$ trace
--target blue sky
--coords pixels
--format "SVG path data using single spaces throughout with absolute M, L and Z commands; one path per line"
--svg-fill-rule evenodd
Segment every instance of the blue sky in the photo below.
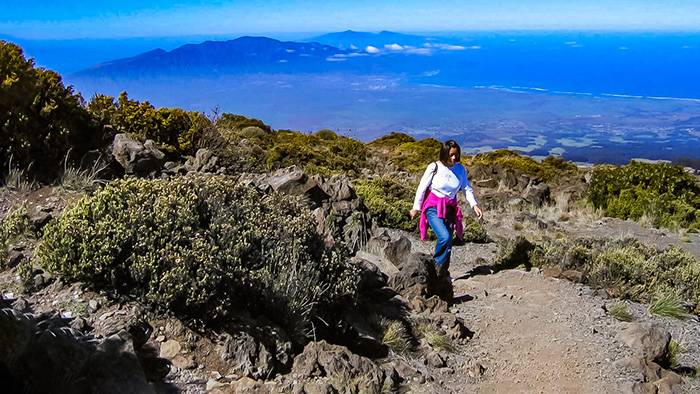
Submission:
M 648 30 L 700 31 L 700 0 L 526 0 L 445 0 L 437 1 L 395 0 L 353 0 L 333 1 L 311 0 L 292 1 L 284 0 L 195 1 L 189 0 L 120 0 L 109 2 L 90 0 L 0 0 L 0 35 L 27 39 L 124 38 L 134 37 L 213 36 L 232 36 L 248 34 L 264 34 L 281 36 L 294 33 L 323 33 L 347 30 L 368 31 L 392 30 L 401 32 L 442 31 L 556 29 L 578 30 Z

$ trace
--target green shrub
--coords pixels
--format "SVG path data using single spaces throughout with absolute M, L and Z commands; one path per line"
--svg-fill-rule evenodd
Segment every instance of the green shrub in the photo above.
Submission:
M 142 103 L 136 100 L 129 99 L 127 92 L 122 92 L 115 104 L 112 96 L 96 95 L 87 106 L 93 117 L 104 123 L 113 125 L 118 132 L 126 133 L 141 141 L 150 139 L 157 143 L 162 150 L 173 158 L 178 158 L 183 155 L 194 155 L 204 131 L 209 125 L 210 121 L 200 113 L 187 111 L 177 108 L 161 108 L 157 110 L 147 101 Z
M 560 157 L 555 157 L 550 155 L 541 161 L 539 169 L 537 173 L 538 178 L 545 181 L 555 181 L 565 175 L 575 175 L 581 172 L 576 165 L 569 161 L 568 162 Z
M 21 47 L 0 39 L 0 164 L 4 166 L 12 160 L 15 167 L 32 170 L 31 175 L 41 181 L 52 182 L 57 175 L 64 157 L 72 148 L 74 154 L 79 157 L 90 149 L 94 135 L 100 132 L 84 105 L 84 99 L 71 88 L 64 86 L 60 75 L 53 71 L 35 67 L 33 59 L 26 60 Z
M 416 140 L 412 137 L 404 133 L 397 133 L 392 131 L 389 135 L 385 135 L 381 137 L 370 142 L 369 145 L 374 146 L 397 147 L 405 143 L 415 142 Z
M 225 177 L 207 177 L 181 178 L 172 181 L 132 179 L 114 181 L 93 196 L 82 200 L 58 220 L 48 225 L 36 255 L 49 271 L 61 273 L 69 281 L 82 281 L 92 288 L 119 296 L 133 297 L 162 310 L 167 308 L 179 316 L 211 323 L 234 318 L 240 308 L 260 312 L 279 324 L 299 343 L 303 341 L 313 320 L 320 317 L 327 321 L 355 293 L 357 267 L 346 262 L 346 253 L 340 249 L 326 249 L 315 230 L 315 223 L 298 198 L 275 194 L 262 194 L 254 189 L 241 186 Z
M 417 141 L 404 142 L 394 149 L 390 159 L 391 163 L 406 171 L 423 173 L 427 165 L 439 159 L 439 155 L 442 143 L 432 138 L 427 138 Z
M 236 115 L 227 113 L 223 113 L 217 121 L 217 125 L 225 129 L 232 131 L 240 131 L 249 127 L 253 127 L 263 131 L 263 135 L 273 132 L 269 126 L 264 124 L 260 119 L 250 118 L 240 115 Z
M 364 203 L 372 215 L 378 222 L 380 226 L 399 229 L 410 232 L 415 231 L 418 225 L 417 221 L 410 218 L 410 211 L 412 208 L 415 191 L 392 180 L 380 178 L 378 179 L 357 180 L 353 181 L 353 185 L 358 196 Z
M 324 133 L 313 135 L 288 130 L 274 131 L 274 144 L 269 150 L 268 167 L 273 170 L 293 165 L 297 165 L 309 173 L 327 176 L 339 173 L 344 173 L 352 176 L 359 173 L 367 157 L 367 152 L 363 143 L 345 136 L 336 136 L 336 138 L 321 138 Z
M 539 180 L 549 182 L 556 181 L 565 177 L 578 174 L 580 171 L 576 165 L 571 162 L 566 161 L 560 157 L 549 156 L 538 163 L 536 160 L 528 156 L 524 156 L 515 151 L 507 149 L 500 149 L 487 153 L 480 153 L 476 155 L 468 161 L 468 165 L 482 164 L 485 165 L 499 164 L 505 167 L 524 172 L 528 174 L 536 176 Z
M 624 167 L 598 166 L 593 170 L 593 176 L 589 185 L 589 193 L 588 198 L 596 208 L 602 208 L 608 216 L 640 221 L 644 219 L 654 226 L 675 229 L 696 229 L 700 220 L 700 187 L 693 176 L 685 172 L 682 167 L 663 164 L 652 164 L 633 161 Z
M 24 204 L 12 207 L 0 221 L 0 270 L 8 269 L 9 249 L 10 246 L 23 240 L 36 238 L 36 234 L 29 218 L 26 207 Z
M 606 289 L 617 296 L 647 303 L 654 294 L 677 294 L 681 299 L 697 303 L 700 299 L 700 263 L 690 254 L 681 248 L 674 246 L 661 250 L 649 245 L 645 245 L 633 238 L 617 240 L 581 239 L 572 241 L 564 240 L 549 240 L 539 244 L 531 254 L 531 263 L 536 266 L 559 266 L 563 269 L 572 269 L 584 272 L 592 286 Z
M 465 216 L 463 220 L 463 242 L 482 243 L 486 243 L 490 240 L 486 231 L 484 227 L 473 217 L 469 216 Z
M 338 138 L 337 134 L 331 130 L 327 129 L 323 129 L 316 132 L 316 136 L 321 139 L 324 140 L 334 140 Z
M 535 160 L 530 157 L 522 155 L 515 151 L 507 149 L 501 149 L 487 153 L 480 153 L 474 156 L 471 161 L 471 164 L 483 164 L 487 165 L 494 164 L 500 164 L 506 167 L 522 171 L 532 175 L 537 175 L 540 170 L 540 164 Z

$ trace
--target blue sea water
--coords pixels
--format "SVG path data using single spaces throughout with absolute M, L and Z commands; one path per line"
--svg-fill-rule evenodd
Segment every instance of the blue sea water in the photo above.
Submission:
M 405 55 L 399 71 L 374 73 L 337 72 L 325 75 L 269 75 L 180 77 L 174 76 L 150 80 L 83 80 L 64 77 L 67 84 L 72 84 L 88 99 L 97 92 L 115 96 L 126 89 L 133 98 L 160 106 L 175 107 L 206 112 L 218 107 L 220 111 L 239 114 L 260 119 L 274 128 L 312 132 L 325 128 L 366 141 L 394 131 L 406 132 L 417 138 L 457 139 L 469 154 L 509 147 L 534 156 L 559 155 L 568 160 L 623 164 L 634 158 L 673 160 L 679 157 L 700 157 L 700 32 L 477 32 L 445 33 L 450 43 L 462 49 L 445 51 L 429 56 Z M 25 50 L 40 65 L 64 73 L 87 67 L 97 62 L 130 56 L 156 48 L 172 49 L 181 43 L 175 39 L 164 40 L 151 39 L 29 43 Z
M 700 33 L 640 32 L 509 32 L 496 33 L 476 33 L 462 37 L 467 50 L 453 52 L 434 76 L 421 78 L 421 82 L 466 87 L 480 86 L 555 94 L 588 94 L 596 96 L 619 95 L 639 97 L 667 97 L 700 99 Z

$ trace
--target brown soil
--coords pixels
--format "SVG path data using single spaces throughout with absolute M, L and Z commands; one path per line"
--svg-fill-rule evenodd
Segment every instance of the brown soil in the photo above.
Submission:
M 672 338 L 688 349 L 678 357 L 681 365 L 695 368 L 700 365 L 700 324 L 695 320 L 685 322 L 649 314 L 646 305 L 606 298 L 587 286 L 546 276 L 536 268 L 528 272 L 522 269 L 502 271 L 492 274 L 464 277 L 478 264 L 477 257 L 489 261 L 496 250 L 495 244 L 468 244 L 454 247 L 451 271 L 453 277 L 458 278 L 454 283 L 455 296 L 459 302 L 450 308 L 475 333 L 472 339 L 453 354 L 444 375 L 421 387 L 413 387 L 413 392 L 424 393 L 628 393 L 635 382 L 642 382 L 642 376 L 629 369 L 614 367 L 614 362 L 631 355 L 631 349 L 614 336 L 628 325 L 610 316 L 604 309 L 614 304 L 624 303 L 637 322 L 654 322 L 672 333 Z M 533 238 L 557 234 L 569 237 L 602 237 L 617 238 L 634 237 L 643 242 L 665 247 L 672 244 L 681 246 L 700 259 L 700 237 L 696 234 L 683 235 L 664 230 L 644 228 L 635 222 L 607 218 L 586 223 L 582 221 L 557 223 L 542 230 L 526 228 L 519 232 L 502 226 L 507 220 L 494 218 L 487 226 L 490 235 L 510 237 L 520 234 Z M 676 393 L 700 393 L 700 379 L 684 375 L 684 384 L 676 387 Z M 414 251 L 429 253 L 434 244 L 413 239 Z

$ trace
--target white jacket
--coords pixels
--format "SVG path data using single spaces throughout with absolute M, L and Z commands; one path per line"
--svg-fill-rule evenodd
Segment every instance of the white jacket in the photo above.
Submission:
M 424 174 L 422 177 L 416 192 L 413 207 L 414 210 L 421 210 L 424 195 L 427 188 L 430 187 L 430 191 L 439 197 L 447 197 L 453 200 L 461 189 L 472 208 L 478 204 L 475 198 L 473 190 L 468 179 L 465 167 L 458 162 L 451 167 L 446 167 L 442 162 L 438 161 L 428 165 Z M 437 171 L 433 176 L 436 164 L 438 168 Z

